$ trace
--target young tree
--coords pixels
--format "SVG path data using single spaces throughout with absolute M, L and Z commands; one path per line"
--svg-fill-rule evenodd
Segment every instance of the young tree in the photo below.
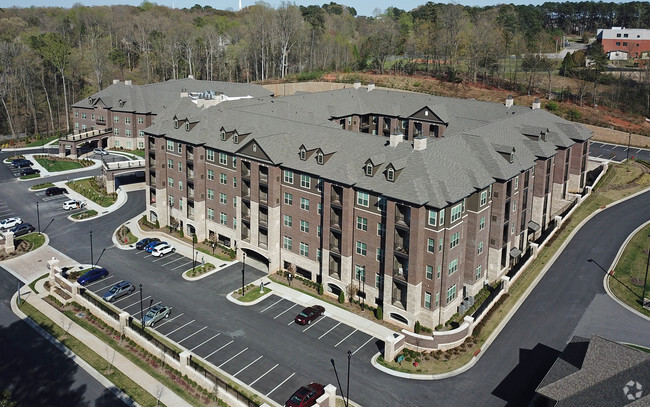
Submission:
M 281 6 L 277 9 L 276 20 L 276 30 L 278 35 L 278 39 L 280 43 L 280 73 L 281 79 L 285 77 L 287 73 L 289 61 L 289 53 L 300 37 L 303 20 L 298 7 L 282 0 Z
M 597 87 L 598 81 L 600 74 L 605 68 L 607 64 L 607 56 L 604 51 L 602 44 L 597 42 L 594 42 L 589 46 L 588 51 L 588 56 L 590 60 L 590 70 L 592 75 L 593 85 L 593 106 L 596 107 L 597 105 Z

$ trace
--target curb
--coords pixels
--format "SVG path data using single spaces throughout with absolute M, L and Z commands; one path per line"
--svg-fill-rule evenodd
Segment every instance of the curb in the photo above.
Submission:
M 231 302 L 237 305 L 242 306 L 250 306 L 255 305 L 264 300 L 268 297 L 272 295 L 273 295 L 273 291 L 271 288 L 270 291 L 257 299 L 253 301 L 249 302 L 243 302 L 236 299 L 232 296 L 232 292 L 226 295 L 226 298 Z M 270 284 L 270 282 L 265 284 L 265 287 Z M 256 281 L 260 281 L 263 279 L 258 279 L 260 280 L 256 280 Z M 250 289 L 257 289 L 254 287 Z

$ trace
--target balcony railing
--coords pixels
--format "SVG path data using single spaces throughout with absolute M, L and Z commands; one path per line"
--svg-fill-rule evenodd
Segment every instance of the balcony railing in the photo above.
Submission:
M 264 226 L 268 225 L 268 214 L 264 213 L 260 213 L 259 218 L 259 223 Z
M 266 173 L 260 172 L 259 177 L 260 175 L 260 180 L 259 178 L 260 183 L 268 183 L 268 174 Z
M 263 191 L 260 191 L 259 198 L 259 202 L 262 203 L 268 203 L 268 193 Z
M 188 169 L 187 172 L 187 178 L 189 179 L 193 179 L 194 177 L 194 171 L 190 169 Z

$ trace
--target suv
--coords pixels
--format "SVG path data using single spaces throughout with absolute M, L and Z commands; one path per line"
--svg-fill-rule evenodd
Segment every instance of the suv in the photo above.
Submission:
M 22 223 L 23 223 L 22 219 L 18 217 L 11 217 L 13 218 L 8 218 L 1 221 L 0 222 L 0 231 L 3 231 L 8 230 Z
M 148 245 L 151 243 L 156 242 L 160 242 L 160 239 L 156 238 L 154 238 L 146 237 L 136 243 L 136 249 L 141 250 L 142 250 Z
M 134 292 L 136 288 L 131 282 L 127 281 L 123 281 L 116 284 L 112 287 L 105 293 L 104 293 L 102 297 L 105 301 L 112 302 L 121 297 L 125 295 L 130 294 Z
M 92 282 L 105 277 L 109 274 L 107 269 L 103 268 L 95 268 L 88 271 L 78 278 L 77 282 L 82 285 Z
M 95 148 L 93 151 L 94 154 L 101 155 L 108 155 L 109 153 L 105 150 L 102 148 Z
M 79 209 L 84 207 L 87 205 L 86 202 L 77 200 L 68 200 L 63 203 L 63 209 L 66 210 Z
M 164 318 L 168 318 L 171 312 L 171 307 L 168 307 L 162 304 L 157 304 L 149 309 L 143 318 L 144 325 L 147 326 L 154 327 L 155 323 L 159 321 Z
M 19 174 L 22 176 L 36 174 L 40 174 L 40 170 L 29 167 L 21 170 Z
M 23 158 L 21 159 L 16 159 L 12 160 L 12 164 L 14 168 L 19 168 L 28 167 L 34 164 L 29 160 Z
M 171 245 L 164 243 L 154 247 L 151 253 L 154 257 L 161 257 L 165 255 L 166 254 L 175 252 L 176 249 Z
M 22 236 L 23 235 L 34 232 L 35 230 L 34 226 L 28 223 L 23 223 L 21 224 L 16 226 L 11 229 L 10 231 L 14 233 L 14 237 Z
M 45 192 L 46 196 L 51 196 L 63 194 L 67 194 L 68 192 L 66 188 L 56 187 L 48 187 Z

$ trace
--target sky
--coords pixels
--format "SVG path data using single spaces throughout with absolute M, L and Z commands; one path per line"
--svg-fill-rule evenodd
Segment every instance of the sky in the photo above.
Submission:
M 137 6 L 141 4 L 143 0 L 22 0 L 0 0 L 0 7 L 48 7 L 55 6 L 68 8 L 76 4 L 81 4 L 85 6 L 94 6 L 124 4 Z M 391 6 L 397 7 L 404 10 L 409 11 L 427 2 L 426 0 L 337 0 L 336 3 L 348 5 L 355 8 L 358 15 L 373 16 L 375 9 L 380 9 L 382 12 Z M 239 0 L 150 0 L 151 2 L 168 7 L 181 8 L 189 8 L 197 4 L 203 6 L 208 5 L 217 9 L 227 9 L 238 10 Z M 466 0 L 462 1 L 452 1 L 455 3 L 470 6 L 483 6 L 507 3 L 520 4 L 541 4 L 546 0 L 531 0 L 527 1 L 515 0 Z M 293 0 L 294 4 L 307 6 L 313 4 L 318 5 L 329 4 L 332 0 Z M 266 0 L 273 8 L 281 5 L 281 0 Z M 254 4 L 257 0 L 241 0 L 243 7 Z M 453 2 L 445 0 L 431 0 L 435 3 Z

